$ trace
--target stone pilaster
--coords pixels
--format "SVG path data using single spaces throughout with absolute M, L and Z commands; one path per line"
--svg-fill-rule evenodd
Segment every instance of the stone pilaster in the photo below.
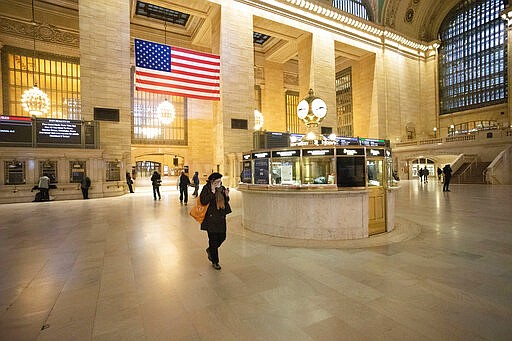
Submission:
M 313 31 L 313 33 L 305 37 L 298 42 L 299 68 L 299 78 L 300 98 L 306 97 L 310 88 L 314 90 L 315 96 L 322 98 L 325 102 L 327 106 L 327 115 L 321 124 L 321 126 L 333 127 L 333 132 L 336 132 L 336 103 L 335 80 L 335 54 L 334 50 L 335 46 L 333 38 L 329 34 Z
M 214 119 L 216 138 L 215 161 L 219 169 L 225 176 L 232 177 L 238 174 L 230 174 L 230 168 L 227 164 L 230 160 L 226 157 L 230 153 L 238 153 L 252 149 L 252 136 L 254 124 L 254 58 L 253 35 L 253 19 L 252 12 L 249 7 L 233 1 L 223 1 L 219 14 L 212 22 L 212 52 L 219 54 L 221 59 L 221 101 L 216 106 Z M 231 129 L 231 119 L 242 119 L 248 121 L 248 129 Z
M 120 113 L 120 122 L 100 122 L 100 148 L 104 150 L 106 158 L 123 160 L 125 164 L 130 165 L 131 126 L 130 79 L 130 6 L 129 2 L 122 0 L 101 1 L 97 0 L 80 0 L 79 5 L 80 51 L 82 115 L 85 120 L 93 120 L 93 107 L 99 107 L 119 109 Z M 124 168 L 121 174 L 125 173 Z

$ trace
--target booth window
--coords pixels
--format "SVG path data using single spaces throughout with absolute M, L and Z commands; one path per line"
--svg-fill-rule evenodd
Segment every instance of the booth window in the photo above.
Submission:
M 25 161 L 4 161 L 4 172 L 5 176 L 4 180 L 6 185 L 18 185 L 26 183 L 25 178 Z
M 295 91 L 288 90 L 285 94 L 286 120 L 286 130 L 291 133 L 300 133 L 300 121 L 297 114 L 297 106 L 299 102 L 299 92 Z
M 352 85 L 352 72 L 351 68 L 348 68 L 336 73 L 335 83 L 336 93 L 336 104 L 337 126 L 337 136 L 353 136 L 353 118 Z
M 507 34 L 505 21 L 500 18 L 500 12 L 505 9 L 505 2 L 501 0 L 469 0 L 460 2 L 451 11 L 444 20 L 440 28 L 439 35 L 441 42 L 439 50 L 439 89 L 440 109 L 441 115 L 449 113 L 503 103 L 507 102 Z
M 187 102 L 184 97 L 158 94 L 140 91 L 136 91 L 134 83 L 134 76 L 135 68 L 132 68 L 132 108 L 133 112 L 132 119 L 132 125 L 133 129 L 132 136 L 132 143 L 148 145 L 156 144 L 175 145 L 187 145 Z M 157 111 L 158 105 L 166 99 L 173 104 L 175 111 L 175 119 L 169 124 L 164 124 L 160 121 Z
M 86 174 L 86 161 L 70 161 L 70 182 L 73 183 L 80 183 L 85 176 Z
M 338 187 L 366 187 L 365 172 L 365 157 L 337 157 L 337 183 Z
M 69 57 L 35 51 L 35 59 L 33 51 L 4 45 L 2 49 L 2 79 L 4 80 L 3 91 L 4 98 L 3 103 L 3 112 L 12 116 L 29 116 L 22 108 L 21 99 L 24 91 L 34 86 L 34 77 L 38 87 L 48 95 L 50 102 L 50 107 L 46 117 L 53 118 L 81 120 L 80 79 L 80 66 L 78 58 Z
M 40 178 L 44 174 L 45 174 L 50 178 L 50 182 L 52 183 L 56 183 L 58 182 L 57 165 L 57 161 L 52 161 L 46 160 L 48 161 L 40 161 L 39 164 L 39 174 Z
M 107 161 L 106 164 L 106 181 L 119 181 L 121 180 L 120 173 L 120 169 L 121 169 L 118 161 Z
M 334 184 L 334 179 L 335 169 L 334 158 L 322 157 L 303 157 L 303 172 L 304 184 Z

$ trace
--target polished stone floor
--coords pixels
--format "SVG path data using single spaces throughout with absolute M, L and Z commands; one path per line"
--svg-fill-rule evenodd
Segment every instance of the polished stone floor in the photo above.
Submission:
M 275 240 L 244 231 L 240 224 L 240 194 L 233 191 L 232 200 L 234 211 L 228 221 L 228 239 L 220 250 L 222 271 L 213 270 L 206 258 L 207 237 L 187 213 L 190 207 L 180 206 L 174 185 L 163 186 L 162 200 L 154 201 L 148 187 L 138 186 L 135 194 L 102 199 L 0 205 L 0 340 L 483 340 L 512 340 L 512 186 L 452 185 L 450 193 L 442 193 L 439 183 L 420 184 L 415 181 L 402 181 L 397 203 L 399 229 L 393 233 L 398 238 L 377 237 L 355 243 L 300 245 Z

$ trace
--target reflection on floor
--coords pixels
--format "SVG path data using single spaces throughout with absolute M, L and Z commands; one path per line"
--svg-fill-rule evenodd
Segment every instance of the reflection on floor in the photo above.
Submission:
M 420 226 L 422 232 L 399 242 L 373 243 L 373 239 L 355 247 L 320 245 L 308 248 L 298 245 L 280 245 L 243 231 L 239 225 L 240 193 L 233 192 L 234 213 L 227 222 L 232 231 L 220 251 L 222 271 L 212 269 L 206 257 L 207 237 L 187 213 L 194 201 L 187 207 L 179 204 L 175 185 L 163 186 L 162 201 L 154 201 L 149 187 L 137 187 L 135 194 L 103 199 L 0 205 L 0 340 L 375 340 L 472 340 L 477 339 L 512 340 L 512 186 L 453 185 L 450 193 L 442 193 L 440 184 L 402 181 L 397 203 L 398 221 L 404 226 Z

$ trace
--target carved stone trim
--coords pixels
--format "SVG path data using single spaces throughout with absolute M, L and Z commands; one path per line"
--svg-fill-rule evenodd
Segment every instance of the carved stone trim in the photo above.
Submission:
M 79 46 L 79 33 L 61 29 L 49 24 L 40 24 L 16 20 L 4 17 L 0 17 L 0 33 L 6 33 L 11 35 L 15 35 L 31 39 L 33 39 L 35 34 L 36 40 L 59 44 L 66 45 L 78 48 Z
M 283 73 L 284 79 L 284 84 L 290 85 L 294 85 L 298 86 L 299 84 L 299 78 L 297 73 L 285 72 Z

